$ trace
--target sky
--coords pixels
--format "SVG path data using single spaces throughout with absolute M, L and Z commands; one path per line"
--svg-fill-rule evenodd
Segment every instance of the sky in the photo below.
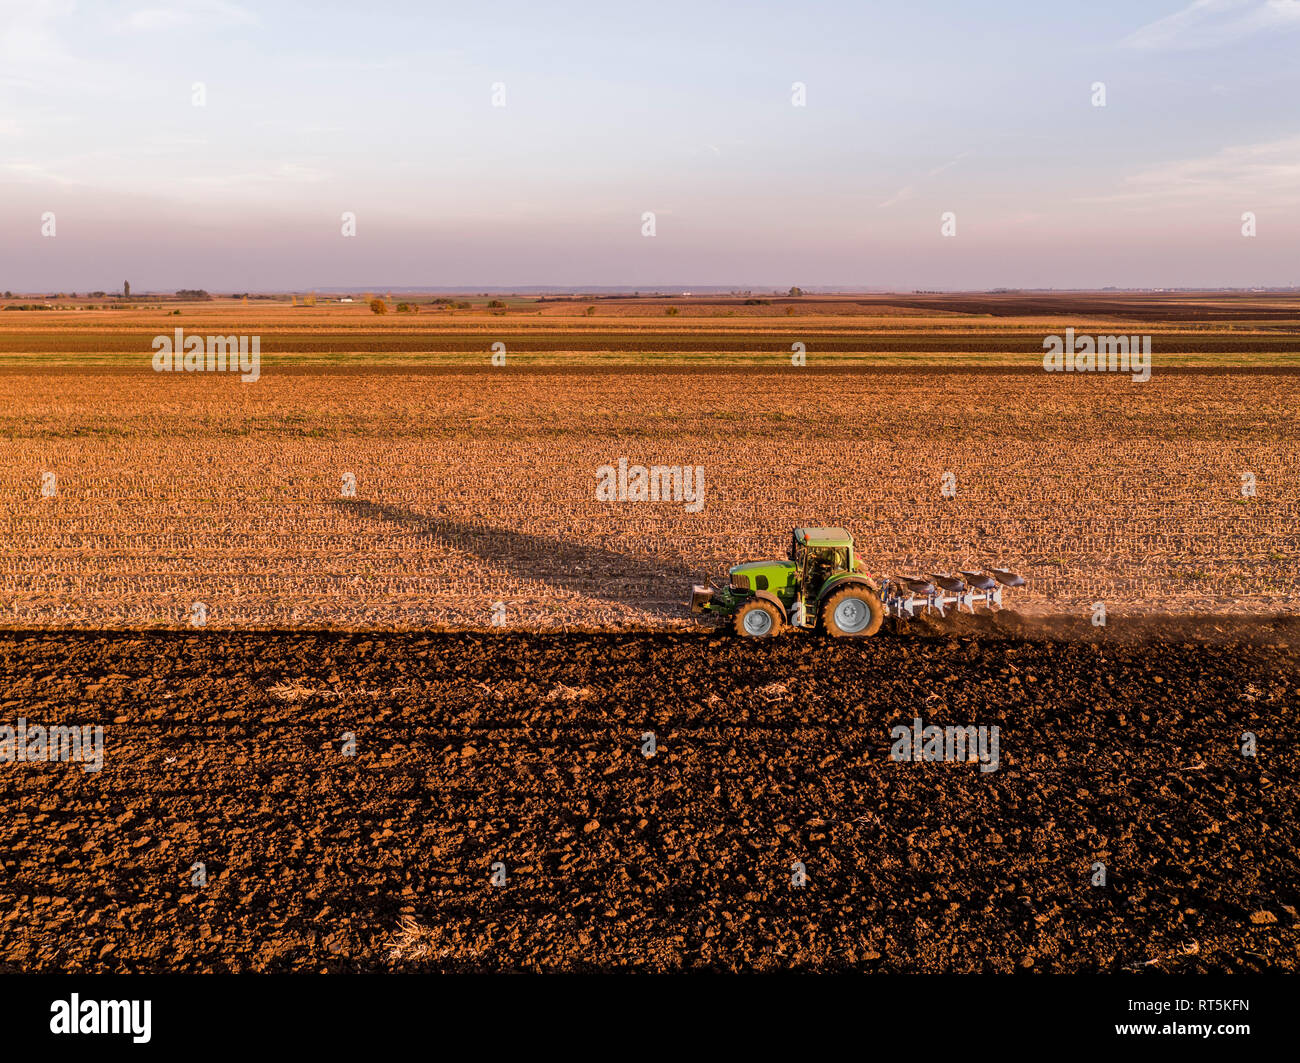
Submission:
M 207 289 L 213 291 L 623 285 L 646 288 L 835 286 L 893 290 L 1300 285 L 1300 0 L 1144 0 L 940 2 L 555 2 L 430 3 L 0 0 L 0 289 L 30 292 Z M 1242 236 L 1244 213 L 1254 214 L 1255 236 Z M 355 236 L 343 236 L 345 211 L 355 217 Z

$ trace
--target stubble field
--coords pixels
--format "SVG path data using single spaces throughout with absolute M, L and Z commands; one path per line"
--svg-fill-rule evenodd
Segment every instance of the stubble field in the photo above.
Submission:
M 750 362 L 646 364 L 608 322 L 587 354 L 566 349 L 540 324 L 530 339 L 550 352 L 491 365 L 492 316 L 402 329 L 363 321 L 352 306 L 330 312 L 354 331 L 340 364 L 311 364 L 277 323 L 293 310 L 232 305 L 219 312 L 199 305 L 192 320 L 146 312 L 113 342 L 135 353 L 106 354 L 100 325 L 51 328 L 35 345 L 21 329 L 0 330 L 0 435 L 0 625 L 185 626 L 200 602 L 209 625 L 396 627 L 499 623 L 520 628 L 682 622 L 686 586 L 739 560 L 779 555 L 794 524 L 846 525 L 872 572 L 908 574 L 995 564 L 1013 567 L 1030 580 L 1016 607 L 1076 614 L 1103 602 L 1108 611 L 1266 612 L 1295 608 L 1300 518 L 1300 375 L 1263 353 L 1238 366 L 1156 362 L 1146 383 L 1122 374 L 1051 374 L 995 336 L 999 354 L 957 365 L 938 355 L 823 354 L 810 340 L 807 365 L 753 352 L 749 333 L 730 340 Z M 186 319 L 192 331 L 238 332 L 241 314 L 262 314 L 264 363 L 255 384 L 229 373 L 153 373 L 146 333 Z M 703 503 L 598 500 L 597 469 L 627 465 L 692 467 L 703 472 Z M 755 315 L 773 348 L 814 326 Z M 329 336 L 312 326 L 292 336 L 328 360 Z M 1013 319 L 1021 333 L 1063 332 L 1066 322 Z M 1198 324 L 1211 348 L 1238 326 Z M 1004 319 L 950 315 L 968 332 Z M 424 351 L 412 356 L 385 349 L 395 334 Z M 670 337 L 686 352 L 699 341 L 687 328 Z M 1116 316 L 1104 328 L 1142 328 Z M 1277 342 L 1300 354 L 1294 332 Z

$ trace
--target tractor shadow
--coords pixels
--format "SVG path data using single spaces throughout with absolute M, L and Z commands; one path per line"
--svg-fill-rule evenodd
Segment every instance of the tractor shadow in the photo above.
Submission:
M 702 581 L 699 572 L 681 564 L 641 555 L 629 555 L 602 547 L 486 525 L 470 524 L 439 516 L 432 516 L 394 505 L 355 499 L 334 499 L 331 504 L 358 521 L 383 522 L 406 531 L 424 546 L 467 553 L 517 579 L 531 581 L 614 603 L 632 606 L 659 616 L 687 617 L 690 584 Z

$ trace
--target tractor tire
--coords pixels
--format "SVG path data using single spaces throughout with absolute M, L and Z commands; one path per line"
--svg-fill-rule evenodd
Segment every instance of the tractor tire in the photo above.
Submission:
M 879 598 L 872 590 L 863 586 L 850 586 L 832 594 L 825 604 L 823 614 L 825 628 L 833 637 L 862 638 L 874 635 L 881 627 L 884 617 L 884 610 Z
M 775 636 L 783 629 L 784 622 L 780 612 L 773 604 L 762 599 L 753 599 L 741 606 L 735 615 L 734 621 L 736 633 L 744 637 L 759 638 L 766 638 Z

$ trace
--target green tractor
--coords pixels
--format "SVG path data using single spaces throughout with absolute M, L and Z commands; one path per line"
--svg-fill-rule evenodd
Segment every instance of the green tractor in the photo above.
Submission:
M 787 559 L 745 563 L 729 569 L 730 586 L 693 586 L 691 600 L 691 613 L 733 618 L 737 634 L 759 638 L 774 636 L 786 626 L 809 629 L 821 622 L 831 635 L 842 637 L 866 637 L 877 633 L 885 616 L 878 584 L 862 570 L 854 553 L 852 536 L 842 528 L 811 527 L 794 529 Z
M 694 585 L 690 603 L 692 615 L 708 614 L 733 620 L 737 634 L 758 638 L 774 636 L 787 626 L 809 630 L 821 624 L 831 636 L 854 638 L 870 637 L 879 630 L 886 615 L 907 618 L 934 611 L 943 616 L 949 607 L 974 611 L 977 603 L 991 609 L 1001 606 L 1003 587 L 1024 587 L 1025 579 L 1008 569 L 962 570 L 959 575 L 937 572 L 928 577 L 885 576 L 878 582 L 866 573 L 855 554 L 852 536 L 842 528 L 808 527 L 794 529 L 786 560 L 751 562 L 731 567 L 726 587 Z

